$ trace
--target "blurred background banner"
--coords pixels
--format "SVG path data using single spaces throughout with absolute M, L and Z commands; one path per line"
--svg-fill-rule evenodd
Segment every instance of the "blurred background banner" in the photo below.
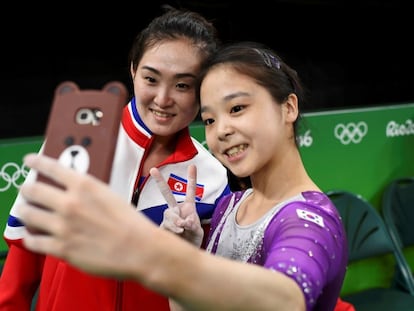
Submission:
M 0 141 L 0 222 L 1 224 L 0 231 L 2 235 L 6 225 L 9 212 L 17 194 L 19 186 L 22 184 L 28 173 L 28 168 L 23 165 L 23 158 L 25 154 L 38 151 L 44 138 L 42 137 L 26 137 L 28 138 L 5 139 Z M 0 251 L 8 249 L 5 242 L 2 237 L 0 240 Z
M 398 177 L 414 175 L 414 104 L 378 107 L 343 110 L 305 114 L 300 136 L 301 152 L 307 169 L 316 182 L 324 191 L 339 188 L 361 194 L 378 209 L 385 185 L 393 179 Z
M 398 177 L 414 175 L 414 103 L 409 104 L 364 108 L 347 109 L 309 113 L 304 113 L 300 124 L 298 141 L 303 159 L 308 172 L 319 186 L 325 191 L 337 188 L 344 189 L 361 194 L 378 209 L 384 187 L 391 180 Z M 191 129 L 193 135 L 205 145 L 204 127 L 200 124 L 194 124 Z
M 303 113 L 299 129 L 298 141 L 305 165 L 309 173 L 324 192 L 333 189 L 344 189 L 360 194 L 378 208 L 385 185 L 394 178 L 406 176 L 414 176 L 414 102 L 413 104 L 395 105 L 377 107 L 348 109 L 309 113 Z M 18 188 L 27 174 L 27 170 L 22 163 L 22 158 L 26 153 L 39 151 L 43 136 L 32 137 L 0 140 L 0 222 L 4 228 L 10 208 L 17 194 Z M 200 122 L 194 122 L 190 128 L 191 134 L 207 147 L 205 142 L 204 127 Z M 0 239 L 0 250 L 5 249 L 6 245 Z

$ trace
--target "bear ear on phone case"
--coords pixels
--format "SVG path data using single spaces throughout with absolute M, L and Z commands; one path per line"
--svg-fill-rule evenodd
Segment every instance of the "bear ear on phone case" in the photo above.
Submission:
M 102 89 L 80 89 L 78 85 L 71 81 L 66 81 L 59 84 L 56 88 L 46 131 L 43 153 L 59 160 L 59 162 L 80 172 L 91 174 L 105 182 L 109 182 L 112 165 L 121 119 L 122 111 L 127 102 L 128 93 L 126 87 L 118 81 L 113 81 L 104 85 Z

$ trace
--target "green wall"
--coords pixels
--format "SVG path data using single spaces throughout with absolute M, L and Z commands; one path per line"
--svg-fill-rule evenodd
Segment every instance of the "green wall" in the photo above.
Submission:
M 9 211 L 17 194 L 19 185 L 23 182 L 29 170 L 23 165 L 22 160 L 24 155 L 31 152 L 36 152 L 40 147 L 43 137 L 27 137 L 29 138 L 7 139 L 0 140 L 0 233 L 2 234 L 5 228 Z M 2 238 L 0 240 L 0 251 L 8 249 L 7 248 L 6 244 Z

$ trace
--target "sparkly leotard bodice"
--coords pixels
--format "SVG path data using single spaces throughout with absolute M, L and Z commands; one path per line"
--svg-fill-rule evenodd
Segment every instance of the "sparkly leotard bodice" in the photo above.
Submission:
M 342 284 L 346 269 L 348 255 L 346 236 L 339 214 L 333 204 L 325 194 L 315 191 L 304 192 L 276 205 L 255 223 L 245 226 L 238 225 L 236 221 L 236 213 L 242 201 L 252 193 L 252 188 L 229 196 L 220 201 L 213 216 L 207 250 L 218 255 L 235 260 L 247 262 L 263 266 L 268 269 L 278 271 L 294 279 L 301 288 L 305 297 L 308 311 L 330 311 L 334 309 Z

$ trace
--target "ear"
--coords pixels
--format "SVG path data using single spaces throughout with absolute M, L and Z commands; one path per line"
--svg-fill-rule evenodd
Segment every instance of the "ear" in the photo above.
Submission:
M 135 79 L 136 71 L 135 69 L 134 71 L 133 65 L 132 61 L 130 67 L 130 73 L 133 81 Z
M 283 104 L 283 109 L 285 117 L 285 119 L 289 122 L 295 122 L 298 117 L 299 113 L 298 104 L 298 100 L 297 96 L 293 93 L 291 93 Z
M 112 81 L 105 84 L 102 89 L 103 90 L 116 96 L 120 97 L 125 101 L 128 95 L 128 92 L 126 87 L 120 82 L 116 81 Z
M 68 93 L 77 92 L 79 91 L 79 87 L 75 82 L 71 81 L 64 81 L 57 86 L 55 90 L 55 95 L 58 96 L 63 95 Z

